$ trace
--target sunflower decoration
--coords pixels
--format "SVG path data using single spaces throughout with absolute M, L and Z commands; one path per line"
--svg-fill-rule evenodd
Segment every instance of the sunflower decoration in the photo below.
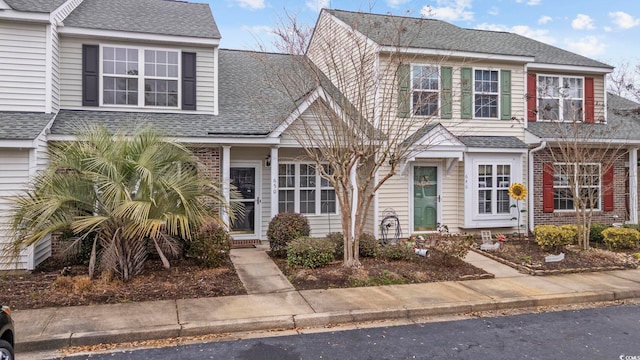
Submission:
M 514 183 L 509 186 L 508 192 L 510 197 L 516 200 L 523 200 L 525 199 L 527 195 L 527 191 L 526 187 L 522 184 L 518 183 Z

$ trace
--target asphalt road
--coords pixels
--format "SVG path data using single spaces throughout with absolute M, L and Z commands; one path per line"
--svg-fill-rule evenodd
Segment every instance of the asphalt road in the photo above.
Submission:
M 600 359 L 640 360 L 640 305 L 628 305 L 603 308 L 473 319 L 456 321 L 290 336 L 207 343 L 193 345 L 100 354 L 77 357 L 66 357 L 65 359 L 233 359 L 249 360 L 338 359 L 543 359 Z

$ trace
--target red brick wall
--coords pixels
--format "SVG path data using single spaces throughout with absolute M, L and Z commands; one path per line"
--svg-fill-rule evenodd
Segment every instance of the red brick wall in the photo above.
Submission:
M 543 213 L 543 191 L 542 189 L 543 163 L 548 162 L 553 163 L 555 162 L 549 150 L 546 149 L 534 154 L 534 225 L 540 225 L 547 224 L 551 225 L 576 224 L 576 213 L 573 211 L 556 211 L 552 213 Z M 627 210 L 626 206 L 628 193 L 626 182 L 628 175 L 628 170 L 625 165 L 628 160 L 628 155 L 622 155 L 617 158 L 614 163 L 614 211 L 594 211 L 592 217 L 592 222 L 596 223 L 609 224 L 616 222 L 623 222 L 628 219 Z M 602 194 L 604 191 L 604 185 L 601 189 L 600 207 L 602 208 Z M 602 169 L 606 169 L 603 164 Z M 614 218 L 617 214 L 618 218 Z
M 191 148 L 189 149 L 198 159 L 201 163 L 201 168 L 198 169 L 198 171 L 203 173 L 206 177 L 212 180 L 219 180 L 221 175 L 221 152 L 219 147 L 211 148 L 205 147 L 200 148 Z

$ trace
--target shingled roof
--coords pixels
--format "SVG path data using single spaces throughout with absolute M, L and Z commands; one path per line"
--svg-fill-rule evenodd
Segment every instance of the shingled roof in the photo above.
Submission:
M 50 114 L 26 112 L 0 112 L 0 140 L 33 140 L 43 131 L 55 114 Z
M 611 66 L 571 52 L 513 33 L 462 28 L 446 22 L 434 19 L 407 17 L 335 10 L 324 10 L 363 34 L 382 46 L 396 46 L 451 51 L 475 52 L 490 55 L 534 56 L 536 63 L 597 67 L 612 69 Z
M 65 3 L 66 0 L 4 0 L 5 3 L 14 10 L 19 11 L 29 12 L 46 13 L 50 13 Z
M 569 136 L 576 137 L 587 140 L 602 140 L 626 142 L 629 141 L 636 142 L 640 142 L 640 104 L 608 92 L 607 97 L 607 123 L 581 124 L 576 128 L 573 123 L 545 122 L 529 122 L 526 129 L 531 133 L 543 139 L 552 140 L 560 140 Z
M 122 31 L 206 38 L 220 39 L 220 34 L 208 4 L 168 0 L 84 0 L 64 21 L 65 26 L 95 29 Z

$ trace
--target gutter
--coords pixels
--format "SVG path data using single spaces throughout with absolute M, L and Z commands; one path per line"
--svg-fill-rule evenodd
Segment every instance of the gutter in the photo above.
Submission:
M 546 140 L 542 140 L 541 144 L 537 147 L 529 151 L 528 168 L 529 175 L 528 173 L 529 203 L 528 210 L 529 214 L 528 229 L 528 233 L 532 231 L 534 226 L 534 204 L 533 200 L 534 196 L 534 160 L 533 158 L 535 153 L 542 150 L 546 148 L 547 144 Z

